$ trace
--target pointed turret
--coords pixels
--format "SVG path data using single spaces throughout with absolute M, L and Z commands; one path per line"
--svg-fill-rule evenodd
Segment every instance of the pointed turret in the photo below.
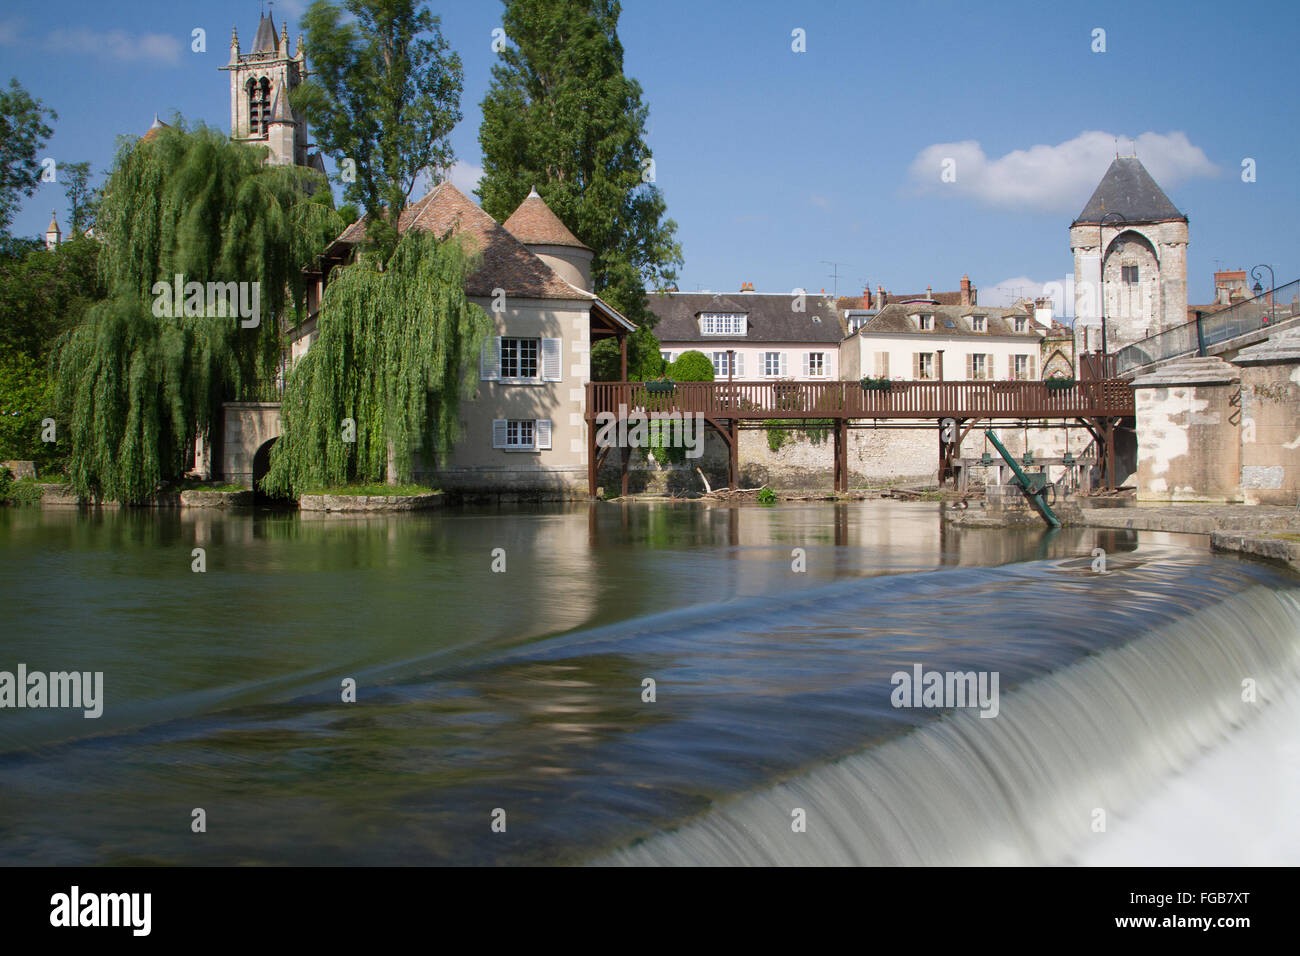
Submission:
M 578 240 L 540 196 L 534 186 L 527 197 L 502 225 L 511 234 L 567 281 L 585 291 L 590 291 L 591 285 L 590 271 L 594 252 Z
M 1134 157 L 1115 157 L 1075 224 L 1098 224 L 1111 214 L 1118 214 L 1109 221 L 1117 221 L 1120 217 L 1130 223 L 1187 220 L 1177 209 L 1138 159 Z
M 57 221 L 56 213 L 52 210 L 52 218 L 45 234 L 45 241 L 46 249 L 49 250 L 56 248 L 60 243 L 61 239 L 61 231 Z
M 275 27 L 271 15 L 265 15 L 260 18 L 252 50 L 253 54 L 273 53 L 277 52 L 277 45 Z
M 237 28 L 232 27 L 232 34 L 230 48 L 230 57 L 229 64 L 237 64 L 240 54 L 240 47 L 237 32 Z

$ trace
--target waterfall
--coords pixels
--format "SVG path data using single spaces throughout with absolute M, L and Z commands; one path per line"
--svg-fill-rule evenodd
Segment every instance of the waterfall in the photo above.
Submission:
M 974 709 L 947 712 L 918 729 L 750 793 L 717 803 L 700 817 L 617 850 L 597 862 L 636 865 L 1028 865 L 1070 863 L 1107 834 L 1096 830 L 1100 810 L 1108 823 L 1130 811 L 1161 784 L 1300 685 L 1300 603 L 1295 592 L 1254 586 L 1003 692 L 999 716 L 982 720 Z M 1245 680 L 1254 680 L 1256 702 L 1243 701 Z M 794 832 L 796 810 L 806 813 L 806 832 Z

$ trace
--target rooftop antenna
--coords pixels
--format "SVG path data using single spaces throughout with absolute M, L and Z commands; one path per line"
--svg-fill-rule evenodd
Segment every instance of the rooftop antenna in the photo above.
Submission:
M 838 275 L 838 266 L 840 263 L 831 262 L 830 260 L 819 260 L 823 263 L 833 265 L 833 272 L 827 275 L 833 278 L 833 297 L 838 297 L 837 293 Z
M 1119 157 L 1118 150 L 1118 139 L 1116 136 L 1114 139 L 1115 152 L 1115 156 L 1118 160 Z
M 1136 140 L 1131 138 L 1131 142 L 1132 154 L 1133 158 L 1137 158 L 1136 147 Z

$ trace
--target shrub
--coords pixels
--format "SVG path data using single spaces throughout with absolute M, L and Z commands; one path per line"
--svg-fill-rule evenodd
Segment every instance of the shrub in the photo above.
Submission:
M 758 494 L 757 499 L 760 504 L 773 504 L 777 502 L 777 495 L 773 490 L 767 487 L 763 487 Z
M 668 377 L 676 382 L 714 382 L 714 370 L 712 362 L 704 353 L 694 350 L 684 352 L 675 360 L 669 364 L 666 373 Z

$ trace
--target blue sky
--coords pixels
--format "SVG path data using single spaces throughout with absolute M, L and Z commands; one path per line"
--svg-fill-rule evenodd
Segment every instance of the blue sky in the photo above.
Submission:
M 1279 284 L 1300 276 L 1300 130 L 1295 121 L 1295 52 L 1300 35 L 1300 8 L 1289 0 L 1241 7 L 1193 0 L 1163 3 L 903 3 L 627 0 L 620 27 L 628 74 L 640 80 L 650 111 L 649 143 L 685 256 L 679 288 L 735 290 L 748 280 L 760 291 L 833 288 L 830 262 L 838 264 L 840 294 L 856 294 L 866 280 L 895 292 L 954 289 L 968 272 L 986 304 L 996 304 L 995 287 L 1024 294 L 1073 272 L 1067 230 L 1115 152 L 1134 149 L 1190 221 L 1189 301 L 1211 301 L 1213 269 L 1272 264 Z M 228 44 L 233 24 L 247 50 L 255 31 L 260 2 L 54 0 L 40 5 L 7 5 L 0 14 L 0 80 L 14 76 L 60 114 L 45 155 L 107 170 L 118 134 L 143 134 L 157 111 L 165 120 L 175 111 L 226 130 L 229 124 Z M 471 183 L 480 158 L 477 135 L 502 5 L 492 0 L 429 3 L 465 64 L 464 118 L 454 135 L 458 184 Z M 42 234 L 54 207 L 66 222 L 62 185 L 47 184 L 24 206 L 13 231 Z M 287 15 L 292 40 L 307 0 L 281 0 L 274 5 L 277 24 Z M 191 30 L 206 29 L 207 53 L 191 53 Z M 1242 163 L 1255 160 L 1256 182 L 1242 182 Z M 940 181 L 946 159 L 955 163 L 956 182 Z M 795 29 L 804 30 L 806 53 L 792 50 Z M 1093 52 L 1096 29 L 1105 30 L 1105 52 Z

